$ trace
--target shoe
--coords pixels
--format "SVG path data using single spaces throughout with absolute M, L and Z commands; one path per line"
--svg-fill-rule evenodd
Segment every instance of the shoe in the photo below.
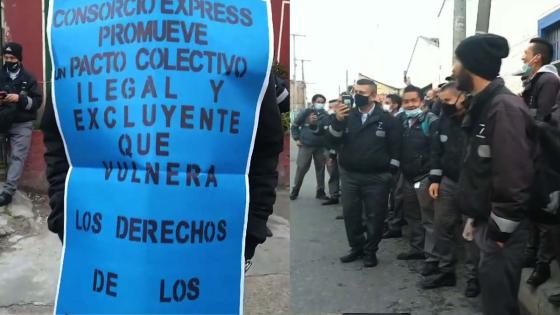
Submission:
M 538 287 L 539 286 L 545 282 L 550 278 L 550 268 L 549 264 L 541 263 L 537 263 L 536 267 L 535 268 L 530 276 L 526 282 L 528 284 L 534 287 Z
M 420 274 L 425 277 L 436 274 L 439 272 L 438 263 L 439 262 L 424 262 Z
M 383 234 L 382 238 L 384 239 L 401 238 L 402 236 L 402 231 L 400 230 L 388 230 Z
M 342 215 L 338 215 L 338 217 L 337 215 L 335 219 L 338 220 L 343 220 L 344 218 L 344 216 Z
M 272 237 L 273 235 L 272 231 L 267 227 L 266 228 L 266 236 L 268 237 Z
M 297 199 L 298 197 L 299 192 L 294 189 L 290 194 L 290 200 L 292 200 L 292 201 Z
M 470 279 L 467 281 L 467 285 L 464 293 L 466 297 L 472 298 L 477 297 L 480 293 L 481 291 L 479 283 L 477 279 Z
M 355 261 L 363 257 L 364 255 L 363 251 L 361 250 L 357 251 L 352 251 L 348 254 L 342 257 L 340 257 L 340 261 L 343 263 L 347 263 Z
M 408 252 L 406 253 L 401 253 L 397 255 L 397 260 L 418 260 L 425 259 L 425 257 L 424 253 L 418 252 Z
M 339 199 L 337 198 L 329 198 L 328 200 L 322 203 L 322 205 L 335 205 L 339 203 Z
M 549 302 L 558 307 L 560 307 L 560 292 L 559 294 L 555 294 L 550 296 L 548 299 Z
M 421 283 L 422 290 L 423 289 L 432 289 L 442 287 L 451 287 L 456 285 L 456 277 L 455 273 L 437 273 L 435 274 L 434 274 L 430 277 L 424 279 Z
M 331 199 L 327 197 L 324 191 L 325 190 L 318 190 L 316 194 L 316 199 L 324 200 L 328 200 Z
M 375 254 L 367 254 L 369 255 L 365 255 L 363 259 L 363 263 L 364 267 L 369 268 L 377 266 L 378 262 L 377 258 Z
M 12 195 L 9 194 L 4 192 L 5 193 L 0 194 L 0 207 L 2 207 L 8 205 L 12 202 Z

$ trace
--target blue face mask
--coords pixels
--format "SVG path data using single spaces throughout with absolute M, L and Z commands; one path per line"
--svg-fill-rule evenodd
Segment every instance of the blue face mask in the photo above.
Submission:
M 408 118 L 413 118 L 419 116 L 423 112 L 421 108 L 415 108 L 417 109 L 409 110 L 404 110 L 405 113 Z
M 528 64 L 523 64 L 521 71 L 522 71 L 522 75 L 527 76 L 528 76 L 533 72 L 533 68 Z
M 534 70 L 534 68 L 530 65 L 532 61 L 533 61 L 535 57 L 534 57 L 528 62 L 523 64 L 522 69 L 521 67 L 522 75 L 524 76 L 528 76 L 532 74 Z
M 317 110 L 322 109 L 324 109 L 324 104 L 320 103 L 314 103 L 313 106 L 313 108 Z

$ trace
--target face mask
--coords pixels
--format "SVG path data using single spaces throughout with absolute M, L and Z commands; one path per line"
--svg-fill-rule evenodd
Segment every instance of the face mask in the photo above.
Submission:
M 314 109 L 319 110 L 319 109 L 323 109 L 324 108 L 324 104 L 320 103 L 314 103 L 313 105 Z
M 407 110 L 405 109 L 404 111 L 407 117 L 409 118 L 413 118 L 419 116 L 423 112 L 421 108 L 415 108 L 417 109 Z
M 457 81 L 457 89 L 464 92 L 469 93 L 473 92 L 474 86 L 473 80 L 471 77 L 464 69 L 457 75 L 456 79 Z
M 445 116 L 452 116 L 457 113 L 457 109 L 454 104 L 444 103 L 442 105 L 442 111 Z
M 391 110 L 391 105 L 387 104 L 383 104 L 382 107 L 383 105 L 383 110 L 387 111 L 388 112 L 392 111 Z
M 535 56 L 528 62 L 523 64 L 521 70 L 521 75 L 524 76 L 529 76 L 533 73 L 534 69 L 531 65 L 530 65 L 532 61 L 533 61 L 536 56 Z
M 19 62 L 5 62 L 4 65 L 8 71 L 13 72 L 17 72 L 20 68 Z
M 354 96 L 356 106 L 361 107 L 369 105 L 369 98 L 368 96 L 364 96 L 359 94 L 356 94 L 355 97 Z

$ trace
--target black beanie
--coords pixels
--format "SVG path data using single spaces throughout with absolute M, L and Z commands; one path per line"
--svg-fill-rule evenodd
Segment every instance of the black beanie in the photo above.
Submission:
M 455 53 L 458 59 L 462 64 L 464 68 L 468 70 L 472 73 L 490 81 L 496 78 L 499 74 L 503 58 L 506 58 L 509 54 L 509 46 L 507 40 L 501 36 L 493 34 L 477 34 L 463 40 L 456 48 Z
M 23 62 L 23 49 L 21 45 L 17 43 L 13 42 L 9 42 L 4 45 L 3 54 L 3 55 L 8 54 L 10 54 L 14 56 L 21 62 Z

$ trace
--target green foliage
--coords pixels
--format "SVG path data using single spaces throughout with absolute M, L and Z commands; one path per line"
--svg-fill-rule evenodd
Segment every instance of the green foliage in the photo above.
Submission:
M 283 129 L 285 134 L 289 134 L 291 126 L 290 117 L 290 113 L 288 112 L 282 114 L 282 121 Z
M 287 80 L 288 78 L 288 73 L 286 69 L 280 64 L 276 62 L 274 62 L 273 66 L 273 70 L 278 76 L 284 80 Z

